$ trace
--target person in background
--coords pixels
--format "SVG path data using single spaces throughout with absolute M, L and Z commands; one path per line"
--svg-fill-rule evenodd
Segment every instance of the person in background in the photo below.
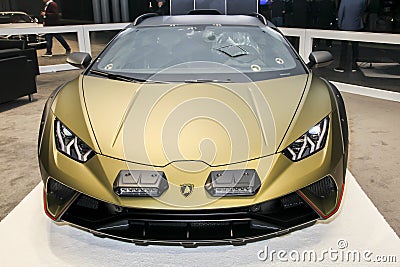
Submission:
M 379 14 L 381 7 L 380 8 L 381 2 L 380 0 L 368 0 L 368 21 L 367 19 L 368 25 L 367 30 L 370 31 L 375 32 L 377 29 L 378 14 Z
M 268 0 L 264 1 L 264 6 L 266 6 L 266 11 L 264 12 L 266 16 L 266 18 L 272 22 L 275 26 L 280 27 L 284 25 L 285 6 L 285 2 L 282 0 Z
M 335 30 L 336 28 L 336 18 L 337 10 L 335 0 L 318 0 L 319 4 L 318 9 L 319 10 L 318 17 L 318 24 L 316 28 L 327 30 Z M 326 44 L 330 49 L 332 46 L 332 40 L 330 39 L 326 39 Z M 318 47 L 320 44 L 320 40 L 322 39 L 315 39 L 314 44 L 315 47 Z
M 274 0 L 272 4 L 272 23 L 276 26 L 280 27 L 284 25 L 284 16 L 286 12 L 285 7 L 285 2 L 282 0 Z
M 338 12 L 338 26 L 339 30 L 350 31 L 360 31 L 364 29 L 364 22 L 363 20 L 367 5 L 367 0 L 341 0 Z M 343 72 L 347 69 L 346 66 L 346 62 L 348 55 L 348 45 L 349 41 L 341 41 L 341 53 L 339 66 L 333 69 L 338 72 Z M 350 56 L 351 62 L 351 71 L 356 73 L 357 69 L 357 61 L 359 53 L 359 43 L 353 41 L 351 42 L 352 48 L 352 55 Z
M 320 0 L 307 0 L 306 5 L 306 10 L 307 28 L 319 28 L 320 24 L 319 26 L 320 5 Z
M 151 0 L 149 4 L 150 11 L 156 13 L 160 14 L 161 15 L 165 15 L 167 14 L 166 5 L 166 1 L 164 0 Z
M 293 25 L 300 28 L 306 28 L 308 27 L 307 22 L 309 21 L 307 17 L 307 0 L 294 0 L 292 4 L 294 18 L 293 16 Z
M 52 0 L 42 0 L 45 4 L 44 10 L 40 13 L 43 18 L 43 26 L 55 26 L 59 25 L 59 14 L 58 7 L 57 3 Z M 71 50 L 70 46 L 68 44 L 62 36 L 58 33 L 48 33 L 45 35 L 46 41 L 46 53 L 41 56 L 47 57 L 51 57 L 52 53 L 53 37 L 55 37 L 65 49 L 66 51 L 66 55 L 70 54 Z

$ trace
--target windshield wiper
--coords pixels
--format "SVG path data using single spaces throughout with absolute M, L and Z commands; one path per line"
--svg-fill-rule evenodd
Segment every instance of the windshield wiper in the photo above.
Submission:
M 123 81 L 129 82 L 146 83 L 167 83 L 169 82 L 160 81 L 156 81 L 144 79 L 117 74 L 95 70 L 90 70 L 90 73 L 109 78 L 109 79 Z
M 147 81 L 143 79 L 138 79 L 127 76 L 122 75 L 118 74 L 111 73 L 94 70 L 90 70 L 90 74 L 91 73 L 101 76 L 106 77 L 110 79 L 123 81 L 132 82 L 132 81 L 139 82 L 143 82 Z

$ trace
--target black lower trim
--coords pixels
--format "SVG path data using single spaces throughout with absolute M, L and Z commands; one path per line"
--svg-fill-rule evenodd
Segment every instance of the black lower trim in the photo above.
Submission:
M 234 208 L 202 210 L 159 210 L 128 208 L 121 207 L 100 201 L 82 194 L 75 200 L 60 219 L 85 229 L 99 236 L 111 237 L 141 245 L 154 244 L 191 246 L 224 244 L 239 245 L 249 242 L 272 237 L 314 224 L 320 216 L 300 198 L 295 192 L 284 197 L 251 206 Z
M 241 246 L 250 243 L 265 240 L 283 235 L 299 230 L 309 227 L 315 224 L 318 220 L 313 220 L 294 227 L 268 234 L 258 236 L 241 238 L 230 239 L 214 240 L 173 240 L 139 239 L 125 238 L 120 236 L 108 234 L 87 228 L 68 222 L 70 225 L 86 231 L 91 233 L 96 236 L 102 238 L 110 238 L 121 241 L 133 243 L 139 246 L 159 245 L 168 246 L 182 246 L 186 248 L 195 248 L 201 246 L 209 246 L 226 245 Z

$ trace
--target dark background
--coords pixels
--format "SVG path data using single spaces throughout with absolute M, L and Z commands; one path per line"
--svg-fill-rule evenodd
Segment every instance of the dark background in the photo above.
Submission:
M 341 0 L 259 0 L 258 3 L 259 12 L 263 14 L 278 26 L 304 28 L 329 29 L 336 29 L 336 12 Z M 365 19 L 367 31 L 394 33 L 400 33 L 400 0 L 367 0 L 369 5 Z M 73 24 L 85 24 L 94 22 L 92 0 L 55 0 L 59 5 L 62 16 L 62 21 L 64 25 Z M 40 0 L 0 0 L 0 11 L 23 11 L 35 17 L 40 17 L 40 12 L 43 8 L 43 2 Z M 149 0 L 129 0 L 129 16 L 131 21 L 141 14 L 149 12 Z M 198 7 L 213 7 L 220 9 L 222 2 L 207 0 L 198 0 Z M 227 3 L 239 3 L 246 6 L 255 5 L 256 0 L 231 0 Z M 174 0 L 173 6 L 183 5 L 188 0 Z M 112 13 L 111 0 L 109 0 L 110 11 L 110 18 Z M 171 0 L 166 0 L 168 5 Z

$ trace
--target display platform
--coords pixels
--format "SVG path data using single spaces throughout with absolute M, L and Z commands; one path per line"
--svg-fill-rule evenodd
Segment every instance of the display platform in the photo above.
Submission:
M 150 246 L 144 247 L 115 240 L 96 237 L 91 234 L 67 225 L 59 226 L 52 222 L 44 215 L 42 200 L 42 183 L 37 186 L 0 224 L 0 266 L 219 266 L 275 266 L 292 263 L 297 266 L 312 266 L 318 264 L 325 266 L 340 264 L 348 264 L 352 266 L 368 265 L 377 266 L 377 261 L 397 261 L 397 263 L 385 263 L 384 266 L 398 266 L 400 259 L 400 240 L 360 187 L 349 171 L 346 177 L 345 193 L 340 211 L 328 222 L 320 223 L 305 229 L 288 234 L 284 236 L 236 247 L 232 246 L 227 246 L 188 248 L 168 246 Z

